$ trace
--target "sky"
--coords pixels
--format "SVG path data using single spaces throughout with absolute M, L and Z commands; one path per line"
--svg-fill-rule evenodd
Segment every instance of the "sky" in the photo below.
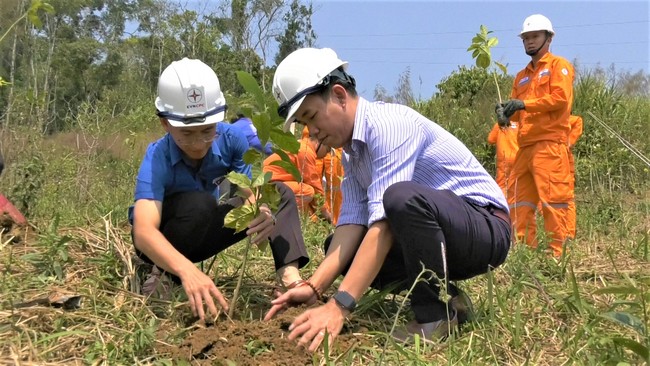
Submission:
M 650 73 L 650 1 L 461 1 L 440 1 L 434 0 L 412 1 L 353 1 L 313 0 L 314 12 L 312 24 L 317 36 L 315 47 L 329 47 L 335 50 L 341 59 L 349 62 L 349 73 L 356 77 L 359 94 L 368 99 L 372 99 L 376 85 L 382 86 L 393 95 L 400 75 L 410 68 L 412 89 L 417 99 L 428 99 L 435 93 L 437 84 L 461 65 L 472 66 L 474 61 L 467 49 L 481 25 L 485 25 L 500 42 L 492 51 L 493 59 L 507 65 L 508 73 L 514 75 L 530 61 L 518 36 L 525 18 L 532 14 L 543 14 L 551 20 L 556 34 L 551 45 L 551 52 L 576 62 L 579 69 L 598 67 L 609 68 L 613 63 L 615 70 Z

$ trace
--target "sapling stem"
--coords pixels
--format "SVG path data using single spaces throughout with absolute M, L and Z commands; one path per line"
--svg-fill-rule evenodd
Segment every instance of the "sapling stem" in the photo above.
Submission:
M 248 260 L 248 255 L 250 248 L 252 245 L 252 239 L 248 236 L 247 243 L 245 249 L 244 256 L 240 272 L 238 278 L 236 286 L 234 291 L 232 300 L 228 315 L 231 319 L 233 317 L 239 295 L 240 290 Z
M 249 254 L 250 247 L 252 246 L 252 239 L 249 235 L 247 238 L 247 243 L 245 249 L 243 261 L 237 281 L 235 289 L 233 294 L 232 301 L 228 314 L 229 317 L 232 318 L 237 304 L 238 299 L 241 286 L 247 265 Z M 256 199 L 255 206 L 255 218 L 259 213 L 259 207 Z

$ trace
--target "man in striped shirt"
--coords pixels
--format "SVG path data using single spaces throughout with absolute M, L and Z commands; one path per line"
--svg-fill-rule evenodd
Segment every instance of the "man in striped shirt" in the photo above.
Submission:
M 326 243 L 327 256 L 310 279 L 299 284 L 275 300 L 265 318 L 269 319 L 276 313 L 291 304 L 309 302 L 321 296 L 340 274 L 346 275 L 334 296 L 325 305 L 306 311 L 292 322 L 289 339 L 299 339 L 299 343 L 312 351 L 318 348 L 327 333 L 332 341 L 341 331 L 344 320 L 369 286 L 380 289 L 398 282 L 397 290 L 408 289 L 422 273 L 427 282 L 417 282 L 411 295 L 411 306 L 415 319 L 407 325 L 402 340 L 415 333 L 428 340 L 443 337 L 457 324 L 458 316 L 453 306 L 439 296 L 441 283 L 436 279 L 459 280 L 471 278 L 503 263 L 508 253 L 511 232 L 507 204 L 501 189 L 467 148 L 443 128 L 406 106 L 367 101 L 356 94 L 354 79 L 346 72 L 347 62 L 341 61 L 332 49 L 303 48 L 293 52 L 280 63 L 274 77 L 273 93 L 280 104 L 278 113 L 286 118 L 285 129 L 295 122 L 305 124 L 319 141 L 334 148 L 343 147 L 346 154 L 343 162 L 345 174 L 342 184 L 343 202 L 336 230 Z M 452 287 L 448 290 L 453 296 L 456 289 Z

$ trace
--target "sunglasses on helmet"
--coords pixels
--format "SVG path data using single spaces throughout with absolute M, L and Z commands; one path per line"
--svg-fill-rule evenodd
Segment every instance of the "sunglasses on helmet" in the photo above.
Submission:
M 212 110 L 208 111 L 201 115 L 194 116 L 188 117 L 176 115 L 170 112 L 161 111 L 157 111 L 157 115 L 158 117 L 181 122 L 187 125 L 198 123 L 204 123 L 207 117 L 215 115 L 221 112 L 225 112 L 227 109 L 227 105 L 223 105 L 216 108 Z
M 289 110 L 293 104 L 305 96 L 316 92 L 321 90 L 327 86 L 328 83 L 324 83 L 318 84 L 307 88 L 301 91 L 285 102 L 281 104 L 278 108 L 278 115 L 283 118 L 287 118 Z

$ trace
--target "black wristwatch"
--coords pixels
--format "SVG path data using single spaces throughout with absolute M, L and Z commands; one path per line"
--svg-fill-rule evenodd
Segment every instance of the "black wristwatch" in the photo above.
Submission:
M 345 310 L 349 311 L 350 313 L 353 312 L 357 305 L 355 300 L 353 296 L 351 296 L 348 292 L 342 291 L 338 291 L 334 294 L 333 298 L 338 306 Z

